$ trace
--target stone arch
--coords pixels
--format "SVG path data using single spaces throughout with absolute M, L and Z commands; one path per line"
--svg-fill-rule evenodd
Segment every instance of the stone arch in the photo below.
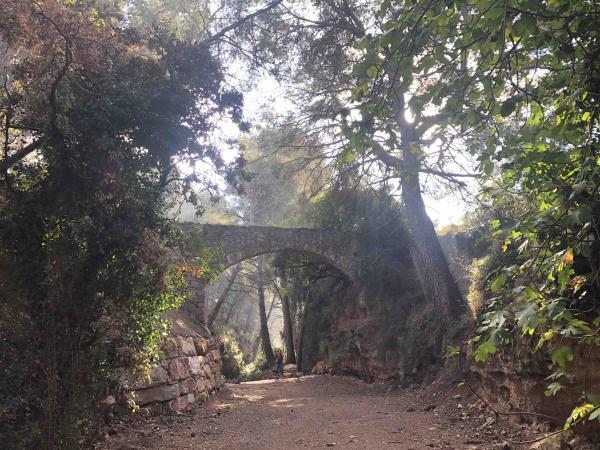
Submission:
M 295 251 L 320 257 L 353 280 L 355 276 L 354 260 L 356 255 L 353 245 L 345 242 L 341 234 L 332 230 L 297 228 L 287 228 L 264 226 L 219 225 L 205 224 L 196 226 L 201 227 L 201 233 L 206 243 L 218 249 L 221 255 L 218 262 L 227 268 L 245 260 L 261 255 L 281 251 Z

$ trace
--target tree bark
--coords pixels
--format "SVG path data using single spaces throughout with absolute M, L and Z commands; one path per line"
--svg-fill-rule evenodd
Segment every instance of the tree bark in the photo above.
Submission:
M 421 192 L 419 176 L 420 163 L 418 155 L 420 140 L 414 125 L 405 119 L 404 93 L 397 92 L 394 99 L 394 107 L 401 134 L 401 147 L 403 159 L 403 171 L 401 178 L 402 197 L 405 208 L 409 230 L 413 241 L 410 247 L 410 251 L 422 289 L 426 297 L 432 300 L 438 314 L 445 323 L 449 322 L 463 310 L 463 302 L 461 294 L 451 273 L 444 253 L 438 239 L 432 222 L 427 214 Z
M 310 283 L 309 283 L 304 307 L 301 316 L 300 332 L 298 340 L 298 348 L 297 369 L 298 373 L 303 371 L 303 359 L 304 353 L 303 349 L 304 345 L 304 337 L 306 329 L 307 318 L 309 310 L 310 302 Z
M 268 326 L 268 320 L 266 312 L 263 272 L 264 268 L 264 259 L 259 256 L 258 267 L 258 298 L 259 306 L 260 326 L 261 330 L 260 331 L 263 351 L 265 355 L 266 363 L 269 366 L 273 366 L 275 359 L 271 344 Z
M 286 349 L 286 364 L 296 364 L 296 359 L 294 346 L 293 327 L 290 308 L 289 295 L 287 291 L 287 283 L 284 277 L 282 278 L 283 288 L 283 292 L 275 285 L 279 296 L 281 300 L 284 325 L 284 333 Z
M 233 270 L 228 280 L 227 285 L 222 293 L 219 297 L 215 305 L 213 310 L 209 316 L 207 323 L 207 327 L 212 330 L 215 321 L 218 316 L 219 312 L 225 301 L 230 290 L 233 285 L 238 274 L 240 270 L 240 265 L 236 265 Z

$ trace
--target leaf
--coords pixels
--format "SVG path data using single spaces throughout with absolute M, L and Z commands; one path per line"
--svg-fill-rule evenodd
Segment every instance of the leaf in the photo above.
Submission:
M 566 267 L 564 268 L 558 272 L 557 277 L 558 283 L 562 286 L 566 286 L 568 283 L 570 278 L 575 272 L 573 268 L 571 267 Z
M 549 397 L 550 396 L 555 396 L 563 387 L 560 383 L 556 382 L 554 382 L 549 385 L 545 391 L 544 394 Z
M 495 293 L 499 291 L 505 284 L 507 280 L 507 275 L 503 274 L 502 274 L 498 276 L 491 282 L 490 287 L 491 292 Z
M 502 117 L 506 117 L 511 115 L 515 110 L 517 105 L 517 101 L 518 97 L 513 97 L 503 102 L 503 103 L 500 109 L 500 113 Z
M 552 363 L 561 367 L 564 368 L 568 362 L 572 361 L 574 357 L 571 348 L 568 346 L 561 346 L 553 351 L 551 355 L 551 359 Z
M 596 409 L 595 406 L 589 403 L 584 404 L 575 408 L 566 422 L 564 426 L 564 430 L 569 429 L 572 423 L 585 418 L 589 414 Z
M 458 346 L 448 345 L 447 347 L 446 356 L 449 357 L 454 357 L 459 355 L 460 353 L 460 347 Z
M 489 355 L 495 354 L 497 350 L 496 346 L 489 340 L 479 345 L 475 352 L 474 358 L 476 362 L 482 362 L 484 363 L 488 361 Z
M 564 256 L 564 263 L 568 265 L 569 265 L 573 264 L 574 258 L 573 251 L 572 247 L 568 247 Z

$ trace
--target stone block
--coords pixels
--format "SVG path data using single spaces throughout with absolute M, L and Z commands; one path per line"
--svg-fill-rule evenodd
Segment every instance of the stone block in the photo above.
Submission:
M 193 340 L 196 350 L 196 354 L 202 356 L 206 355 L 208 351 L 208 341 L 205 339 L 200 337 L 198 338 L 194 338 Z
M 193 378 L 189 378 L 180 383 L 179 382 L 180 394 L 187 394 L 194 391 L 196 388 L 196 382 Z
M 177 336 L 177 344 L 180 355 L 185 356 L 196 356 L 196 348 L 193 339 L 190 337 L 185 337 Z
M 163 385 L 135 391 L 135 401 L 139 406 L 154 402 L 164 402 L 179 397 L 180 394 L 179 385 Z
M 207 402 L 209 398 L 209 394 L 205 391 L 202 392 L 197 394 L 196 396 L 196 400 L 200 402 Z
M 212 374 L 212 371 L 209 365 L 207 364 L 205 364 L 204 367 L 204 375 L 208 378 L 210 378 Z
M 205 379 L 203 378 L 198 378 L 200 379 L 196 379 L 196 390 L 198 393 L 202 393 L 207 391 L 207 383 Z
M 212 354 L 213 361 L 220 361 L 221 357 L 221 354 L 219 350 L 214 350 L 210 353 Z
M 195 395 L 193 393 L 189 393 L 188 395 L 187 393 L 187 400 L 188 404 L 192 404 L 196 402 Z
M 180 355 L 179 354 L 176 338 L 171 337 L 166 337 L 160 346 L 166 358 L 174 358 Z
M 159 366 L 154 366 L 150 371 L 149 378 L 144 378 L 139 381 L 136 385 L 136 389 L 142 389 L 152 387 L 163 384 L 166 384 L 168 380 L 166 371 L 163 367 Z
M 205 359 L 203 356 L 196 356 L 194 357 L 188 357 L 188 364 L 190 373 L 195 376 L 200 376 L 204 374 L 203 366 L 206 364 Z
M 168 362 L 168 373 L 170 381 L 177 381 L 185 379 L 190 377 L 189 369 L 188 364 L 188 357 L 181 357 L 179 358 L 173 359 Z
M 172 400 L 168 403 L 168 407 L 170 410 L 175 412 L 183 410 L 187 408 L 188 406 L 188 395 L 184 395 Z

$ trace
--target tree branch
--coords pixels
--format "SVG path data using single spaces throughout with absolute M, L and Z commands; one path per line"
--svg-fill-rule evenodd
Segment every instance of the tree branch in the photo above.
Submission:
M 229 32 L 237 28 L 256 17 L 269 11 L 275 8 L 281 4 L 284 0 L 275 0 L 263 8 L 258 10 L 239 19 L 233 23 L 220 30 L 219 32 L 203 41 L 202 44 L 206 45 L 210 45 L 217 41 Z
M 43 143 L 43 139 L 39 138 L 41 139 L 36 140 L 22 148 L 13 154 L 4 158 L 0 163 L 0 171 L 4 172 L 6 170 L 11 166 L 31 153 L 38 149 Z

